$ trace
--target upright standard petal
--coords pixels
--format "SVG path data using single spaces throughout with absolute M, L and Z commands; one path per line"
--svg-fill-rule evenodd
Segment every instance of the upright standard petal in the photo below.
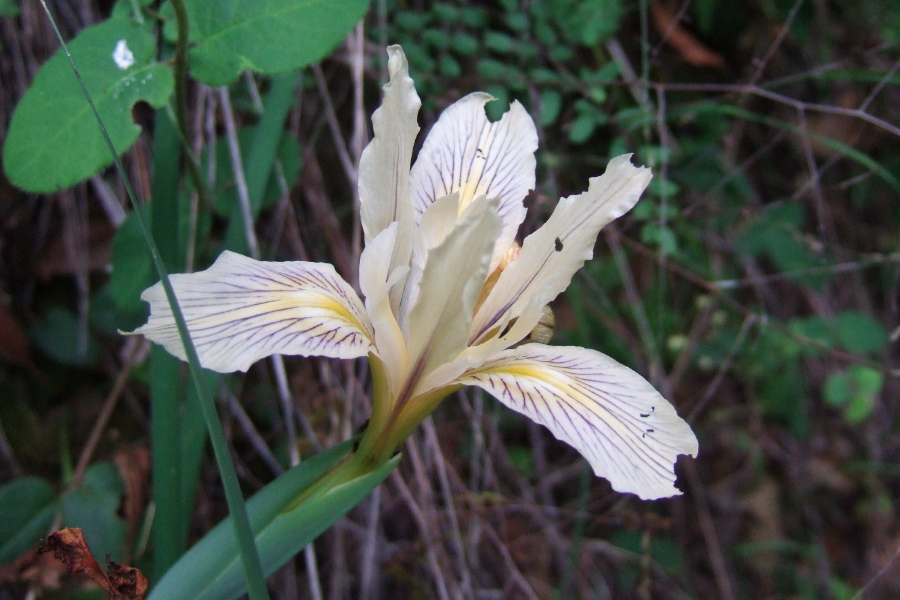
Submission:
M 477 300 L 487 275 L 488 264 L 493 243 L 501 228 L 501 223 L 496 211 L 496 201 L 492 202 L 483 197 L 471 203 L 454 228 L 439 245 L 428 253 L 422 275 L 418 296 L 409 314 L 409 326 L 407 331 L 410 362 L 414 375 L 424 375 L 436 367 L 449 361 L 466 348 L 469 328 Z
M 483 388 L 509 407 L 548 427 L 557 438 L 573 446 L 589 461 L 596 475 L 607 478 L 616 491 L 634 493 L 644 499 L 656 499 L 682 493 L 674 485 L 674 463 L 679 454 L 697 455 L 698 443 L 688 424 L 679 417 L 672 406 L 641 376 L 599 352 L 577 347 L 552 347 L 539 344 L 527 344 L 501 353 L 478 369 L 461 377 L 457 382 Z
M 207 271 L 190 274 L 175 274 L 170 278 L 202 366 L 219 372 L 246 371 L 252 363 L 271 354 L 312 355 L 345 358 L 364 356 L 373 349 L 374 334 L 364 307 L 353 289 L 341 278 L 330 264 L 303 262 L 261 262 L 226 250 Z M 161 283 L 157 283 L 142 294 L 142 299 L 150 303 L 151 313 L 147 324 L 135 331 L 162 345 L 171 353 L 184 360 L 186 356 L 170 307 Z
M 457 215 L 461 215 L 470 202 L 483 195 L 499 201 L 498 212 L 503 222 L 503 229 L 497 240 L 490 268 L 494 268 L 502 255 L 513 241 L 526 212 L 523 201 L 528 192 L 535 187 L 535 175 L 536 163 L 534 155 L 538 142 L 535 126 L 529 114 L 518 102 L 513 102 L 509 110 L 500 121 L 490 123 L 484 111 L 485 104 L 493 99 L 489 94 L 471 93 L 450 106 L 443 112 L 426 139 L 411 172 L 411 200 L 419 218 L 433 202 L 450 194 L 459 192 Z
M 388 65 L 390 80 L 384 87 L 384 97 L 382 105 L 372 116 L 374 136 L 360 157 L 359 176 L 360 216 L 367 245 L 394 221 L 399 223 L 389 272 L 409 262 L 415 220 L 409 197 L 410 180 L 409 173 L 414 142 L 419 131 L 417 116 L 421 103 L 409 74 L 407 60 L 400 46 L 392 46 L 387 49 L 389 57 Z M 391 302 L 396 314 L 402 292 L 401 285 L 391 295 Z
M 431 204 L 421 218 L 414 234 L 409 275 L 406 279 L 398 319 L 401 326 L 404 330 L 408 329 L 409 312 L 416 302 L 419 293 L 426 260 L 430 252 L 443 243 L 457 225 L 457 211 L 459 194 L 455 193 L 438 200 Z
M 392 250 L 396 240 L 398 225 L 395 221 L 367 244 L 360 257 L 360 288 L 365 297 L 365 305 L 375 333 L 375 344 L 378 356 L 383 363 L 394 392 L 402 379 L 407 366 L 406 343 L 396 317 L 391 308 L 389 298 L 391 288 L 407 275 L 409 268 L 405 266 L 397 267 L 391 274 L 390 265 Z
M 632 208 L 651 179 L 650 169 L 634 167 L 630 162 L 630 155 L 623 155 L 612 160 L 602 176 L 590 179 L 588 192 L 562 199 L 548 221 L 538 230 L 525 239 L 519 256 L 504 270 L 488 297 L 480 308 L 473 322 L 472 343 L 477 343 L 503 322 L 521 315 L 529 305 L 545 305 L 566 289 L 573 275 L 592 255 L 598 232 L 601 228 Z M 541 314 L 532 310 L 531 315 Z M 529 327 L 537 324 L 536 319 Z

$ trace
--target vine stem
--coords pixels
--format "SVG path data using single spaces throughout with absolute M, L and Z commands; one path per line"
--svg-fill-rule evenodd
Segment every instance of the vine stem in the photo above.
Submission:
M 188 173 L 201 200 L 201 206 L 209 206 L 209 195 L 205 180 L 202 176 L 199 161 L 189 143 L 187 121 L 187 57 L 189 37 L 189 19 L 184 0 L 172 0 L 171 4 L 174 11 L 177 30 L 176 50 L 174 58 L 175 118 L 179 135 L 187 160 Z

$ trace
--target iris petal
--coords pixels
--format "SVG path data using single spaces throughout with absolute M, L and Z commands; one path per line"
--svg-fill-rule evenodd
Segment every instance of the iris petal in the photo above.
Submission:
M 396 241 L 398 223 L 394 222 L 367 244 L 360 257 L 360 288 L 365 297 L 365 306 L 372 323 L 378 355 L 385 367 L 390 383 L 395 388 L 402 378 L 407 366 L 406 344 L 400 327 L 390 305 L 389 299 L 390 291 L 407 273 L 409 269 L 405 266 L 397 267 L 393 272 L 389 272 L 393 246 Z
M 679 454 L 696 455 L 698 447 L 696 438 L 687 423 L 679 417 L 672 406 L 641 376 L 599 352 L 577 347 L 552 347 L 539 344 L 526 344 L 499 354 L 474 371 L 462 376 L 457 382 L 483 388 L 509 407 L 548 427 L 557 438 L 573 446 L 589 461 L 596 475 L 607 478 L 616 491 L 635 493 L 645 500 L 681 494 L 674 484 L 673 464 Z
M 273 354 L 312 355 L 345 358 L 364 356 L 374 349 L 372 328 L 362 303 L 352 288 L 341 278 L 330 264 L 303 262 L 261 262 L 227 251 L 206 271 L 189 274 L 174 274 L 170 278 L 202 366 L 219 372 L 246 371 L 253 362 Z M 186 357 L 172 313 L 161 284 L 157 283 L 142 294 L 142 299 L 150 303 L 151 313 L 148 323 L 135 331 L 164 346 L 169 352 L 182 359 Z
M 416 301 L 409 314 L 409 326 L 406 330 L 411 367 L 425 373 L 452 359 L 466 348 L 470 323 L 481 288 L 487 276 L 487 269 L 493 241 L 499 232 L 501 224 L 496 212 L 496 204 L 482 197 L 471 204 L 457 222 L 455 227 L 438 246 L 428 252 Z
M 597 178 L 592 178 L 587 192 L 562 199 L 550 218 L 541 228 L 526 238 L 518 256 L 503 272 L 473 321 L 470 342 L 476 343 L 503 321 L 523 314 L 529 305 L 544 306 L 567 288 L 573 275 L 592 255 L 598 233 L 602 227 L 631 209 L 651 179 L 650 169 L 634 167 L 630 162 L 630 155 L 624 155 L 611 160 L 605 173 Z M 528 331 L 537 324 L 536 320 L 528 325 Z M 529 311 L 539 319 L 540 312 Z
M 538 141 L 535 125 L 527 112 L 517 101 L 512 103 L 508 112 L 497 122 L 489 122 L 483 106 L 494 98 L 481 92 L 466 96 L 450 106 L 443 112 L 426 139 L 411 172 L 411 198 L 416 214 L 420 217 L 432 203 L 452 193 L 460 193 L 457 214 L 461 214 L 470 203 L 480 196 L 499 200 L 498 212 L 503 222 L 503 229 L 497 238 L 490 268 L 494 268 L 502 255 L 513 241 L 526 212 L 523 201 L 528 192 L 535 187 L 535 175 L 536 163 L 534 155 Z
M 407 60 L 400 46 L 392 46 L 388 48 L 390 81 L 384 86 L 384 98 L 381 106 L 372 116 L 374 136 L 360 157 L 359 180 L 360 216 L 367 244 L 392 223 L 398 221 L 398 229 L 389 271 L 408 263 L 412 247 L 414 217 L 409 197 L 410 183 L 410 168 L 413 146 L 419 130 L 417 116 L 421 103 L 409 74 Z M 403 286 L 399 286 L 391 293 L 391 304 L 396 314 L 399 306 Z

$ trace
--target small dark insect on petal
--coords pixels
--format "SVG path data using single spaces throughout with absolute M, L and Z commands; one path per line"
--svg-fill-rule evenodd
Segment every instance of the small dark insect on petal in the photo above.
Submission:
M 558 253 L 559 252 L 563 250 L 563 244 L 559 237 L 555 238 L 555 249 Z
M 645 438 L 647 434 L 652 433 L 656 430 L 652 429 L 648 429 L 642 434 L 642 438 Z
M 645 414 L 643 413 L 640 414 L 640 417 L 645 418 L 649 417 L 655 410 L 655 406 L 652 406 L 650 412 Z

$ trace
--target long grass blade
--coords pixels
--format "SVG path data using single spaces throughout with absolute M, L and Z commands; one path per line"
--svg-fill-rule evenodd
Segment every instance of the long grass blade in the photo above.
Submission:
M 179 305 L 158 248 L 151 232 L 140 211 L 136 211 L 142 232 L 171 307 L 188 360 L 192 380 L 201 404 L 225 491 L 227 501 L 241 552 L 241 558 L 251 600 L 267 600 L 269 596 L 266 588 L 259 557 L 252 534 L 246 509 L 220 420 L 211 396 L 206 388 L 196 350 L 191 340 L 184 317 Z M 95 105 L 88 91 L 45 0 L 40 0 L 45 12 L 50 20 L 55 33 L 68 60 L 114 159 L 117 170 L 122 178 L 129 199 L 133 206 L 137 206 L 136 195 Z

